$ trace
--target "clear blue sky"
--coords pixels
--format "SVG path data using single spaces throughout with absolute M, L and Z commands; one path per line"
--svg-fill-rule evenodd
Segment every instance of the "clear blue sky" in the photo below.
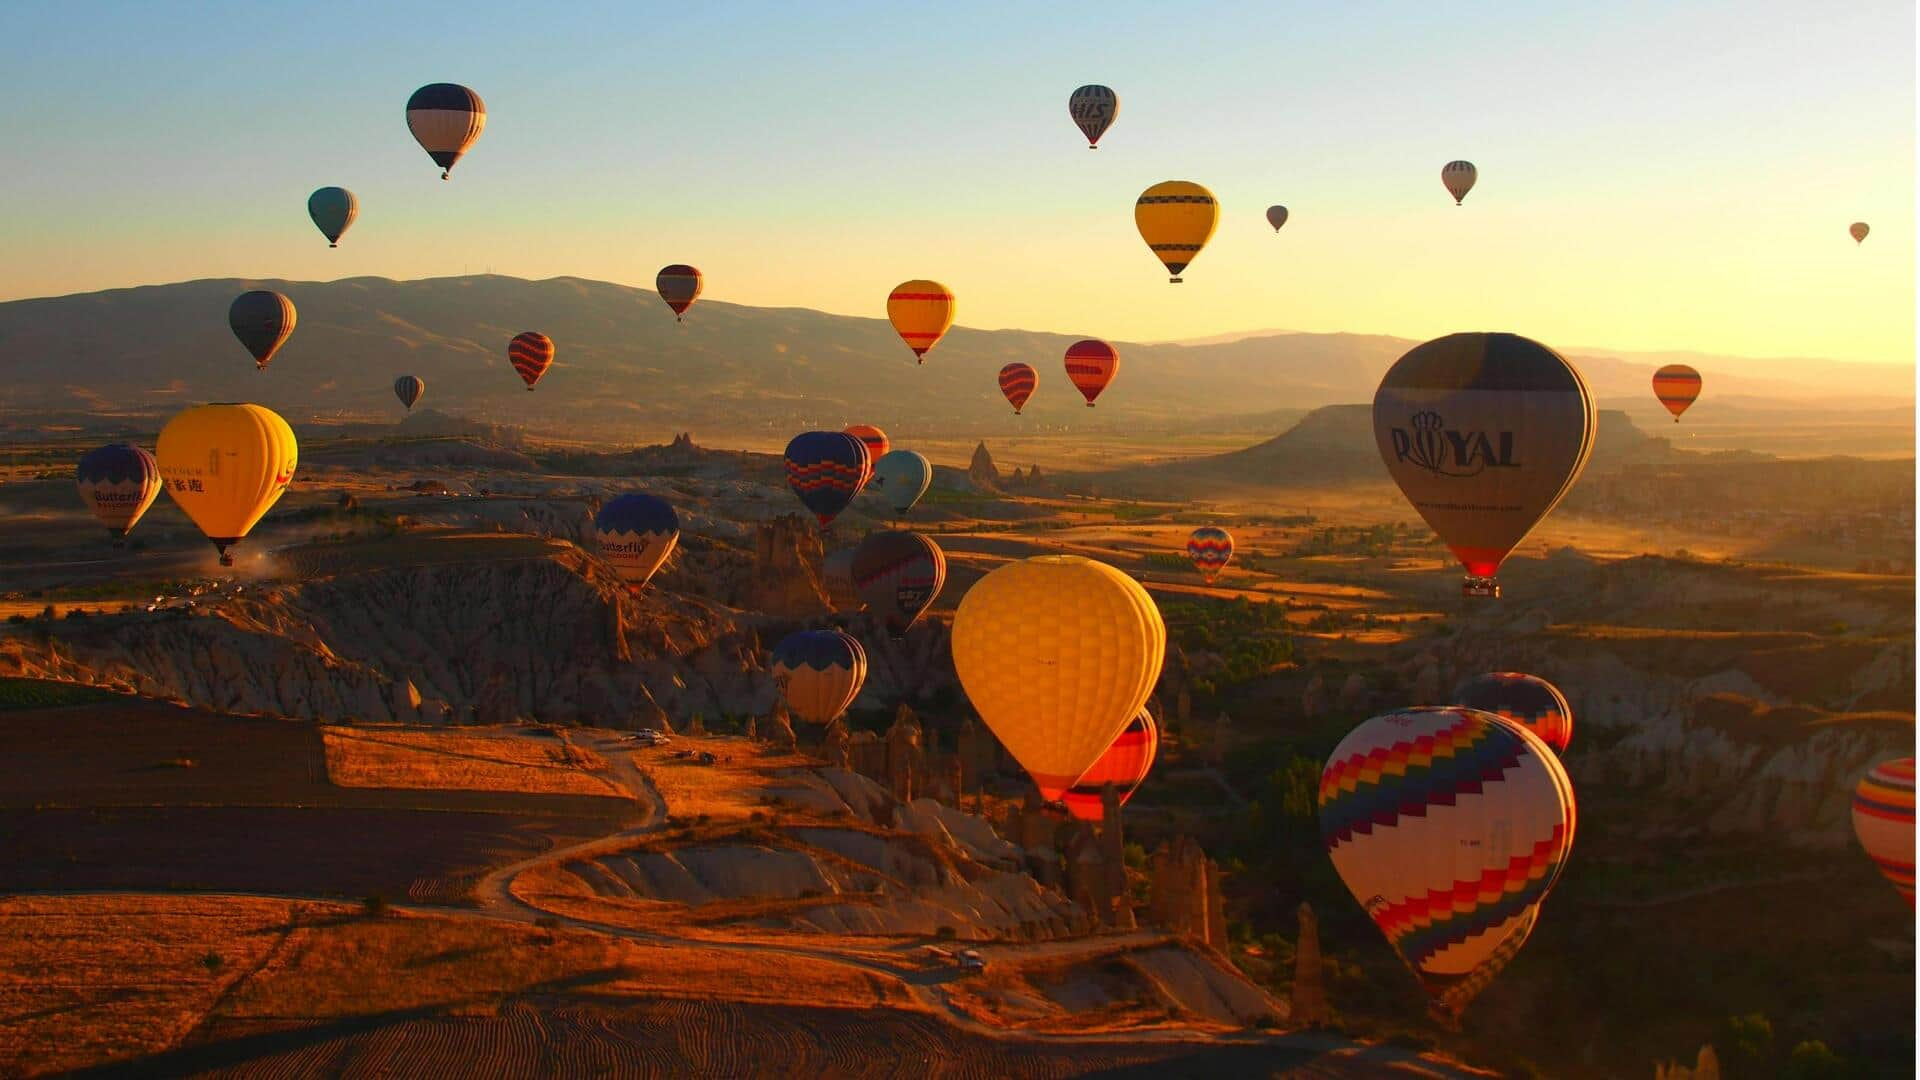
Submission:
M 534 277 L 568 274 L 648 285 L 660 264 L 686 260 L 706 271 L 710 298 L 879 316 L 891 284 L 925 275 L 956 289 L 961 322 L 1157 340 L 1263 327 L 1430 335 L 1463 328 L 1510 328 L 1554 343 L 1910 362 L 1914 344 L 1914 15 L 1912 3 L 1424 3 L 1021 4 L 440 4 L 111 4 L 15 2 L 0 7 L 0 193 L 9 209 L 0 299 L 203 277 L 416 277 L 486 271 Z M 1222 228 L 1178 288 L 1167 286 L 1130 220 L 1135 195 L 1162 179 L 1196 179 L 1221 198 Z M 470 84 L 489 104 L 488 130 L 447 184 L 407 134 L 402 107 L 414 87 L 433 80 Z M 1087 152 L 1065 113 L 1066 94 L 1085 81 L 1115 86 L 1122 113 L 1097 154 Z M 304 217 L 306 193 L 327 183 L 357 191 L 363 217 L 333 252 Z M 1458 210 L 1440 189 L 1439 166 L 1458 156 L 1479 164 L 1481 184 Z M 1278 238 L 1260 220 L 1267 203 L 1287 203 L 1294 217 Z M 1857 249 L 1845 228 L 1859 218 L 1875 230 Z

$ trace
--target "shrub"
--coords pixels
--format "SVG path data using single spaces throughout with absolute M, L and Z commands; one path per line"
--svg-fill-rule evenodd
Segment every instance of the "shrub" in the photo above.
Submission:
M 935 935 L 938 940 L 953 940 L 958 938 L 957 929 L 950 925 L 942 925 L 937 927 Z
M 545 930 L 557 929 L 560 925 L 558 919 L 550 915 L 543 915 L 535 918 L 533 925 L 537 928 Z
M 362 902 L 364 912 L 368 918 L 379 918 L 384 917 L 390 912 L 389 904 L 383 895 L 376 893 L 364 898 Z
M 216 953 L 210 951 L 201 958 L 201 964 L 211 973 L 216 973 L 225 965 L 222 957 Z

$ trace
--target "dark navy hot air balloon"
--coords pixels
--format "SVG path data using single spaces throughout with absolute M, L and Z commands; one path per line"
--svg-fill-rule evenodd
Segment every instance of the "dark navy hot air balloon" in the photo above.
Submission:
M 795 436 L 786 447 L 784 461 L 788 482 L 806 508 L 814 514 L 824 530 L 850 504 L 872 471 L 868 449 L 860 438 L 844 432 L 812 431 Z
M 398 398 L 409 411 L 424 392 L 424 381 L 417 376 L 407 375 L 397 378 L 394 384 L 394 390 Z
M 316 226 L 330 242 L 330 247 L 337 248 L 339 239 L 357 218 L 357 199 L 351 191 L 337 186 L 319 188 L 311 194 L 308 203 L 309 214 Z
M 145 449 L 125 444 L 110 444 L 90 451 L 81 457 L 76 470 L 77 487 L 83 499 L 100 523 L 107 527 L 117 547 L 154 501 L 163 485 L 155 458 Z
M 614 498 L 603 506 L 595 518 L 594 527 L 601 553 L 615 568 L 623 579 L 636 588 L 643 586 L 673 552 L 679 536 L 679 521 L 673 506 L 664 500 L 646 493 L 627 493 Z
M 785 637 L 773 651 L 771 670 L 792 716 L 811 723 L 828 724 L 841 715 L 858 695 L 866 677 L 867 659 L 859 641 L 839 630 L 822 629 L 796 632 Z
M 264 290 L 254 290 L 242 294 L 230 304 L 229 319 L 231 330 L 256 361 L 257 370 L 263 371 L 297 326 L 297 313 L 291 300 L 280 293 Z

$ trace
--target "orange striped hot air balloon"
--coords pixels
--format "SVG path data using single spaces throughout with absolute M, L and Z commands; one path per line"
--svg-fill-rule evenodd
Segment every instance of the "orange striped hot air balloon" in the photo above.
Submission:
M 855 424 L 844 429 L 845 433 L 857 438 L 868 448 L 868 461 L 867 478 L 871 479 L 873 466 L 891 450 L 890 440 L 884 431 L 873 425 Z
M 1094 407 L 1095 400 L 1117 374 L 1119 357 L 1113 346 L 1101 340 L 1087 339 L 1075 343 L 1066 350 L 1064 359 L 1066 371 L 1070 379 L 1086 400 L 1087 407 Z
M 998 377 L 999 386 L 1003 394 L 1019 415 L 1037 387 L 1037 372 L 1031 365 L 1021 362 L 1012 362 L 1002 367 Z
M 917 279 L 904 282 L 892 290 L 887 303 L 888 316 L 895 330 L 923 364 L 925 354 L 938 343 L 953 323 L 955 314 L 955 296 L 945 285 L 929 280 Z
M 1158 731 L 1151 714 L 1143 708 L 1087 772 L 1082 775 L 1066 792 L 1062 800 L 1071 816 L 1083 821 L 1098 822 L 1104 819 L 1103 789 L 1110 783 L 1116 786 L 1119 804 L 1124 805 L 1141 785 L 1153 765 L 1157 753 Z
M 526 384 L 528 391 L 532 391 L 539 380 L 553 363 L 555 347 L 551 339 L 539 332 L 528 331 L 517 335 L 508 345 L 508 356 L 512 365 Z
M 1661 403 L 1674 417 L 1675 423 L 1697 398 L 1701 390 L 1702 378 L 1696 369 L 1684 364 L 1671 364 L 1662 367 L 1656 371 L 1652 379 L 1653 390 Z
M 1852 820 L 1859 842 L 1881 871 L 1908 901 L 1910 906 L 1915 903 L 1915 760 L 1910 757 L 1883 762 L 1869 771 L 1856 787 L 1852 805 Z

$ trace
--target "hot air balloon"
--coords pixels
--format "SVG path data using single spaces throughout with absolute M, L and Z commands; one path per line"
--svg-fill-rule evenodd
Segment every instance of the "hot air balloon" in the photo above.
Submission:
M 330 247 L 337 248 L 339 239 L 356 219 L 358 210 L 357 199 L 350 190 L 335 186 L 318 188 L 309 196 L 308 207 L 310 216 L 316 226 L 330 242 Z
M 703 287 L 703 277 L 698 269 L 684 264 L 672 264 L 661 269 L 656 276 L 656 289 L 660 297 L 676 315 L 677 322 L 697 299 Z
M 1491 964 L 1516 932 L 1525 932 L 1565 863 L 1573 841 L 1576 812 L 1566 774 L 1545 744 L 1522 728 L 1488 714 L 1455 707 L 1423 707 L 1386 714 L 1361 723 L 1337 746 L 1322 773 L 1318 803 L 1322 835 L 1338 875 L 1431 995 L 1455 1015 L 1466 1003 L 1458 989 Z
M 1852 821 L 1859 843 L 1876 865 L 1912 906 L 1915 902 L 1915 760 L 1911 757 L 1881 762 L 1870 770 L 1857 785 L 1852 802 Z
M 790 634 L 781 640 L 773 652 L 771 670 L 792 716 L 816 724 L 828 724 L 843 714 L 860 692 L 867 674 L 867 659 L 860 642 L 842 631 L 816 628 Z
M 1031 365 L 1021 362 L 1011 362 L 1002 367 L 998 377 L 999 386 L 1003 394 L 1019 415 L 1037 387 L 1037 372 Z
M 895 330 L 922 364 L 926 353 L 938 343 L 953 323 L 955 314 L 955 297 L 945 285 L 929 280 L 917 279 L 901 283 L 890 293 L 887 305 L 888 316 Z
M 1158 677 L 1165 651 L 1166 627 L 1151 597 L 1137 581 L 1107 564 L 1077 556 L 1048 555 L 1003 564 L 982 578 L 963 596 L 955 616 L 950 645 L 956 673 L 974 709 L 1035 781 L 1045 799 L 1056 801 L 1094 764 L 1145 703 Z
M 1215 230 L 1218 218 L 1218 205 L 1212 193 L 1199 184 L 1186 181 L 1166 181 L 1150 187 L 1137 200 L 1135 214 L 1137 229 L 1154 254 L 1166 266 L 1173 284 L 1184 280 L 1179 276 L 1203 248 Z
M 159 435 L 155 454 L 163 484 L 171 497 L 219 550 L 221 566 L 234 565 L 228 547 L 245 537 L 288 488 L 297 463 L 297 443 L 290 427 L 277 413 L 256 404 L 216 403 L 187 409 L 170 420 Z
M 882 618 L 891 637 L 902 637 L 938 595 L 946 577 L 946 562 L 943 551 L 933 540 L 915 531 L 891 530 L 868 534 L 856 548 L 851 567 L 853 581 L 869 610 Z
M 555 346 L 550 338 L 540 332 L 528 331 L 516 336 L 510 341 L 507 352 L 512 366 L 523 380 L 530 393 L 552 364 L 555 354 Z
M 1477 168 L 1470 162 L 1456 159 L 1444 166 L 1442 172 L 1443 184 L 1448 192 L 1456 199 L 1456 205 L 1462 205 L 1465 197 L 1477 181 Z
M 395 379 L 394 388 L 396 396 L 409 412 L 424 392 L 424 381 L 417 376 L 405 375 Z
M 163 483 L 154 457 L 143 448 L 116 443 L 94 449 L 81 456 L 76 469 L 76 483 L 83 501 L 114 539 L 117 548 L 156 498 Z
M 873 481 L 880 489 L 888 505 L 899 515 L 906 515 L 925 493 L 932 479 L 932 465 L 922 454 L 909 450 L 894 450 L 881 457 L 874 467 Z
M 1577 370 L 1556 352 L 1527 338 L 1505 333 L 1459 333 L 1417 345 L 1391 367 L 1377 390 L 1372 409 L 1377 446 L 1389 473 L 1410 502 L 1468 570 L 1465 595 L 1498 597 L 1497 570 L 1510 551 L 1552 510 L 1579 476 L 1594 445 L 1596 415 L 1588 390 Z
M 1069 788 L 1062 800 L 1068 812 L 1076 819 L 1097 823 L 1104 819 L 1103 791 L 1108 783 L 1115 786 L 1119 804 L 1124 806 L 1145 779 L 1157 755 L 1158 737 L 1157 727 L 1149 711 L 1142 709 L 1127 725 L 1090 769 Z
M 1229 531 L 1217 526 L 1201 526 L 1194 530 L 1187 543 L 1187 553 L 1191 562 L 1200 573 L 1207 584 L 1211 585 L 1230 561 L 1234 550 L 1234 543 Z
M 855 548 L 842 548 L 829 553 L 822 559 L 822 581 L 829 603 L 836 612 L 851 614 L 864 609 L 865 605 L 853 580 L 852 573 L 852 563 L 855 553 Z
M 1285 206 L 1275 205 L 1269 207 L 1266 212 L 1266 219 L 1276 233 L 1283 227 L 1288 218 L 1288 211 Z
M 1103 85 L 1091 84 L 1079 87 L 1069 96 L 1069 115 L 1088 140 L 1090 150 L 1097 150 L 1097 142 L 1117 118 L 1119 104 L 1117 96 L 1113 90 Z
M 297 314 L 292 301 L 280 293 L 264 290 L 254 290 L 242 294 L 233 301 L 229 310 L 229 322 L 233 333 L 256 361 L 257 370 L 263 371 L 297 326 Z
M 419 88 L 409 99 L 406 109 L 407 123 L 417 142 L 443 170 L 441 178 L 447 180 L 452 167 L 473 144 L 484 129 L 487 118 L 484 103 L 476 93 L 466 87 L 449 83 L 435 83 Z
M 1670 364 L 1662 367 L 1655 372 L 1652 381 L 1654 391 L 1661 404 L 1673 415 L 1675 424 L 1699 395 L 1702 384 L 1701 376 L 1694 368 L 1683 364 Z
M 1497 715 L 1526 729 L 1541 739 L 1557 754 L 1564 753 L 1572 735 L 1572 715 L 1566 698 L 1556 686 L 1537 676 L 1515 672 L 1492 672 L 1474 676 L 1460 683 L 1452 693 L 1453 704 Z
M 808 510 L 814 513 L 823 530 L 852 502 L 870 473 L 871 467 L 865 444 L 858 438 L 843 432 L 811 431 L 795 436 L 786 447 L 784 461 L 788 483 Z
M 891 445 L 887 435 L 883 430 L 871 425 L 857 424 L 846 427 L 845 432 L 861 440 L 867 447 L 870 466 L 877 466 L 878 461 L 890 451 Z M 874 477 L 871 467 L 868 474 L 870 480 Z
M 1117 373 L 1120 358 L 1113 346 L 1101 340 L 1087 339 L 1075 343 L 1066 350 L 1064 361 L 1068 377 L 1082 394 L 1088 407 L 1093 407 L 1096 399 Z
M 645 493 L 625 493 L 605 503 L 595 517 L 594 530 L 600 553 L 634 589 L 642 588 L 674 551 L 679 537 L 679 521 L 673 506 L 663 499 Z
M 1856 242 L 1858 244 L 1864 241 L 1870 231 L 1869 224 L 1862 222 L 1855 222 L 1849 226 L 1849 233 Z

